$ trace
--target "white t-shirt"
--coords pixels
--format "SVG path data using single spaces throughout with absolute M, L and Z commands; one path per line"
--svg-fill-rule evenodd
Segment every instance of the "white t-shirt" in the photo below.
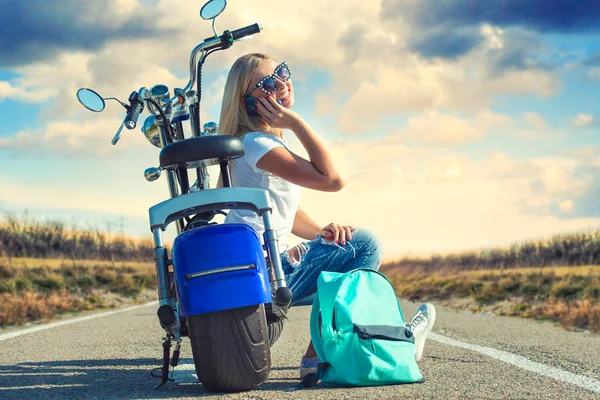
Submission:
M 257 167 L 257 163 L 268 151 L 281 146 L 289 148 L 287 142 L 272 134 L 257 132 L 249 132 L 242 139 L 245 150 L 245 155 L 231 161 L 230 168 L 232 187 L 239 187 L 259 188 L 267 190 L 270 196 L 272 209 L 271 218 L 272 224 L 278 235 L 280 253 L 288 249 L 288 236 L 292 230 L 294 220 L 300 201 L 301 187 Z M 230 209 L 224 223 L 244 223 L 253 227 L 258 233 L 262 244 L 264 244 L 263 236 L 264 230 L 264 222 L 254 211 L 238 209 Z

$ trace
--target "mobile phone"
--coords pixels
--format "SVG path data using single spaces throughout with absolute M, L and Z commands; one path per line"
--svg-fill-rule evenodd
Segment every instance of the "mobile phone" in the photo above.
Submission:
M 257 107 L 255 103 L 259 101 L 260 101 L 260 99 L 256 97 L 245 97 L 245 104 L 246 110 L 250 116 L 256 117 L 260 117 L 260 115 L 256 110 Z M 276 102 L 281 105 L 282 105 L 281 101 L 277 98 Z

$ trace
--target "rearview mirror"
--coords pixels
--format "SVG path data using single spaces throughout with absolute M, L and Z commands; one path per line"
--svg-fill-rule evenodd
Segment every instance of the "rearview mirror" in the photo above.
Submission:
M 208 20 L 215 18 L 223 12 L 227 5 L 226 0 L 210 0 L 201 8 L 200 13 L 201 18 Z
M 105 107 L 105 102 L 103 98 L 96 92 L 90 89 L 86 88 L 82 88 L 77 91 L 77 97 L 80 103 L 86 108 L 91 111 L 96 112 L 101 112 Z

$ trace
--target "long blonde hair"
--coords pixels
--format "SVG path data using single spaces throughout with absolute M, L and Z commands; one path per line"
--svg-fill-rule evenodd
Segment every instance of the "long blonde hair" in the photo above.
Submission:
M 261 53 L 251 53 L 240 57 L 235 62 L 230 70 L 226 81 L 222 103 L 219 126 L 219 133 L 222 135 L 230 135 L 235 136 L 241 139 L 246 133 L 254 131 L 263 131 L 267 132 L 271 131 L 270 127 L 259 117 L 250 117 L 245 109 L 245 105 L 242 99 L 246 92 L 254 82 L 252 81 L 254 73 L 261 63 L 266 59 L 273 59 L 269 56 Z
M 242 99 L 247 90 L 254 84 L 253 77 L 255 71 L 265 59 L 274 59 L 264 53 L 251 53 L 238 58 L 233 65 L 230 70 L 225 84 L 218 131 L 222 135 L 231 135 L 242 139 L 245 134 L 249 132 L 260 131 L 268 133 L 273 133 L 269 125 L 264 122 L 260 117 L 253 117 L 249 116 L 245 108 L 245 104 Z M 216 187 L 223 187 L 222 177 L 221 173 Z

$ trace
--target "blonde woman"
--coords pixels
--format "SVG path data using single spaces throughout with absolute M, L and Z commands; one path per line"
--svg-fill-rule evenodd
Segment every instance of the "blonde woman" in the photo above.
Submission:
M 255 53 L 242 56 L 233 64 L 226 82 L 220 118 L 219 133 L 238 136 L 243 142 L 246 153 L 243 157 L 233 160 L 230 164 L 232 186 L 259 188 L 268 190 L 273 206 L 272 223 L 278 235 L 281 254 L 281 260 L 287 283 L 293 294 L 292 305 L 310 304 L 317 289 L 317 278 L 322 271 L 346 272 L 361 268 L 379 269 L 382 257 L 381 241 L 369 230 L 345 224 L 332 222 L 324 226 L 317 224 L 300 206 L 301 188 L 332 192 L 342 190 L 344 181 L 324 143 L 300 115 L 291 110 L 295 100 L 290 70 L 285 62 L 280 63 L 265 54 Z M 253 227 L 262 239 L 264 228 L 261 218 L 251 211 L 231 209 L 225 223 L 244 223 Z M 300 369 L 301 378 L 315 370 L 319 361 L 311 342 L 301 362 Z M 425 305 L 413 318 L 425 333 L 430 330 L 435 316 L 431 305 Z M 292 153 L 284 136 L 284 129 L 296 135 L 308 154 L 309 160 Z M 252 117 L 246 109 L 246 98 L 258 98 L 254 104 L 258 115 Z M 288 237 L 291 233 L 307 241 L 288 249 Z M 419 338 L 424 341 L 426 334 Z

